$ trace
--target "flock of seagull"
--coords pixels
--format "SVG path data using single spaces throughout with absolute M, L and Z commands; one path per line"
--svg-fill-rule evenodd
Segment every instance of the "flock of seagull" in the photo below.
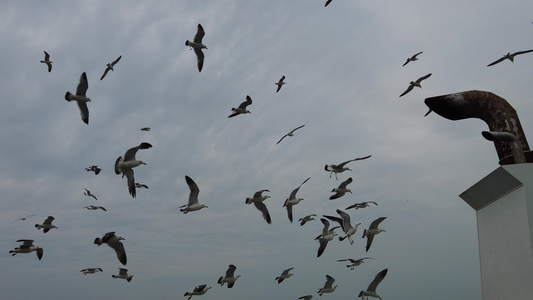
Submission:
M 320 219 L 323 225 L 322 232 L 315 238 L 318 242 L 317 258 L 323 254 L 329 242 L 333 241 L 336 236 L 339 241 L 348 240 L 351 245 L 355 244 L 354 237 L 361 223 L 352 223 L 350 215 L 342 210 L 336 209 L 338 216 L 323 215 Z M 117 158 L 114 168 L 116 174 L 126 178 L 127 188 L 130 195 L 135 199 L 137 187 L 148 189 L 147 185 L 135 181 L 133 169 L 146 163 L 135 158 L 138 151 L 152 148 L 151 143 L 143 142 L 137 146 L 129 148 L 124 155 Z M 84 71 L 80 77 L 76 90 L 74 94 L 67 91 L 64 98 L 69 102 L 75 101 L 79 108 L 81 119 L 85 124 L 89 124 L 89 110 L 87 104 L 91 99 L 87 97 L 88 83 L 87 75 Z M 123 242 L 124 238 L 112 232 L 107 232 L 101 237 L 95 238 L 94 243 L 98 246 L 106 244 L 113 249 L 120 263 L 125 266 L 127 262 L 127 257 Z M 188 202 L 178 208 L 184 214 L 194 212 L 209 207 L 199 201 L 199 194 L 200 190 L 196 182 L 190 177 L 186 175 L 185 180 L 190 190 Z M 203 50 L 209 48 L 202 42 L 206 30 L 198 23 L 196 34 L 192 42 L 188 40 L 184 43 L 196 54 L 198 72 L 202 71 L 205 56 Z M 245 204 L 253 204 L 268 224 L 273 223 L 265 201 L 270 198 L 268 189 L 263 189 L 255 192 L 253 196 L 245 199 Z M 8 252 L 12 255 L 35 252 L 40 261 L 43 256 L 43 249 L 35 245 L 32 239 L 18 239 L 20 245 Z M 379 217 L 372 222 L 367 229 L 363 230 L 362 239 L 366 238 L 366 252 L 368 252 L 376 235 L 386 231 L 379 226 L 387 217 Z M 289 221 L 293 223 L 293 208 L 305 199 L 297 197 L 300 188 L 311 179 L 308 177 L 290 193 L 282 206 L 286 208 Z M 359 293 L 358 297 L 364 298 L 373 297 L 382 299 L 376 291 L 377 287 L 387 274 L 388 269 L 382 269 L 370 283 L 367 288 Z M 369 159 L 371 155 L 345 161 L 339 164 L 325 165 L 324 170 L 329 173 L 330 179 L 334 173 L 337 180 L 338 174 L 352 170 L 346 166 L 351 162 Z M 224 276 L 220 277 L 217 282 L 222 287 L 225 283 L 228 288 L 233 288 L 237 280 L 242 275 L 235 275 L 236 265 L 230 264 Z M 328 200 L 336 200 L 353 191 L 348 186 L 354 180 L 350 177 L 331 190 L 332 194 Z M 248 107 L 253 104 L 250 96 L 246 96 L 246 100 L 237 107 L 231 109 L 230 118 L 243 114 L 252 114 Z M 332 276 L 326 274 L 326 281 L 323 287 L 319 288 L 318 295 L 334 292 L 337 286 Z M 49 215 L 41 224 L 35 224 L 35 228 L 46 233 L 59 227 L 52 224 L 54 217 Z M 189 298 L 205 294 L 211 287 L 206 284 L 201 284 L 183 295 Z M 340 262 L 349 262 L 346 267 L 353 270 L 372 257 L 364 257 L 357 259 L 347 258 L 336 260 Z M 421 83 L 433 74 L 429 73 L 409 83 L 408 88 L 399 96 L 402 97 L 410 92 L 416 87 L 422 88 Z M 514 61 L 515 56 L 531 52 L 532 50 L 527 50 L 507 54 L 487 66 L 492 66 L 506 60 Z M 293 267 L 285 269 L 275 280 L 280 283 L 294 275 Z M 119 267 L 119 274 L 111 277 L 126 280 L 130 282 L 134 276 L 129 274 L 127 269 Z M 345 210 L 367 208 L 378 203 L 371 201 L 358 203 L 348 206 Z M 104 79 L 110 70 L 113 71 L 116 64 L 121 60 L 122 56 L 107 64 L 100 80 Z M 298 219 L 301 227 L 319 217 L 315 214 L 311 214 Z M 40 62 L 47 65 L 48 72 L 52 72 L 52 63 L 49 52 L 44 51 L 45 57 Z M 102 268 L 85 268 L 80 271 L 85 275 L 103 272 Z M 280 138 L 276 144 L 282 142 L 285 138 L 294 136 L 294 132 L 306 126 L 302 125 L 295 128 Z M 406 59 L 402 67 L 411 62 L 417 61 L 423 52 L 419 52 Z M 275 84 L 277 94 L 285 84 L 286 77 L 282 76 Z M 93 165 L 84 169 L 97 175 L 103 170 L 97 166 Z M 108 211 L 102 206 L 89 205 L 84 209 Z M 85 188 L 84 195 L 93 198 L 97 201 L 97 197 Z M 36 215 L 28 215 L 14 221 L 23 221 Z M 297 299 L 311 299 L 313 295 L 306 295 Z M 334 231 L 339 228 L 344 232 L 340 236 Z M 331 227 L 330 221 L 337 222 L 339 226 Z M 143 127 L 141 131 L 150 131 L 150 127 Z M 328 0 L 324 6 L 329 5 L 332 0 Z

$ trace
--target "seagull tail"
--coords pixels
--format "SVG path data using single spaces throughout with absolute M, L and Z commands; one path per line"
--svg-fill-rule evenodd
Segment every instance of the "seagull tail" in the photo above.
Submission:
M 69 103 L 72 99 L 72 97 L 73 95 L 69 92 L 67 91 L 65 95 L 65 100 L 69 101 Z

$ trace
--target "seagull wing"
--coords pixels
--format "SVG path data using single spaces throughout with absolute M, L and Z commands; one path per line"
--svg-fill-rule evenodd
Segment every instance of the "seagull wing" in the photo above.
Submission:
M 519 51 L 512 54 L 512 56 L 520 55 L 523 54 L 531 52 L 533 52 L 533 50 L 526 50 L 524 51 Z
M 252 104 L 252 100 L 250 96 L 248 94 L 246 97 L 246 101 L 242 102 L 239 106 L 240 109 L 246 109 L 247 106 Z
M 344 232 L 346 232 L 347 228 L 345 230 L 345 227 L 343 219 L 338 217 L 332 216 L 324 215 L 324 217 L 336 222 L 338 222 L 341 226 Z
M 111 63 L 111 66 L 113 66 L 120 61 L 121 57 L 120 55 L 116 60 Z
M 201 24 L 198 24 L 197 31 L 196 35 L 195 36 L 193 41 L 196 43 L 202 43 L 202 40 L 205 34 L 205 32 Z
M 48 61 L 50 57 L 50 55 L 45 51 L 44 50 L 45 55 L 45 59 L 44 60 Z
M 188 202 L 189 206 L 193 205 L 194 204 L 198 204 L 198 201 L 199 189 L 197 185 L 189 176 L 185 176 L 185 178 L 190 190 L 190 193 Z
M 144 142 L 139 145 L 140 146 L 133 147 L 127 150 L 124 156 L 124 161 L 126 161 L 135 160 L 135 156 L 138 150 L 141 149 L 143 150 L 146 149 L 152 148 L 152 145 L 148 143 Z
M 265 219 L 268 224 L 271 224 L 271 218 L 268 210 L 266 206 L 263 202 L 259 201 L 254 201 L 254 205 L 255 205 L 257 209 L 261 211 L 264 219 Z
M 127 263 L 127 258 L 125 250 L 123 244 L 119 241 L 112 243 L 108 243 L 108 245 L 114 249 L 116 253 L 118 260 L 124 265 L 128 264 Z
M 48 216 L 43 223 L 43 225 L 51 225 L 52 222 L 55 218 L 52 216 Z
M 487 65 L 487 67 L 492 66 L 501 62 L 505 60 L 506 58 L 507 60 L 507 56 L 503 56 L 503 57 Z
M 194 51 L 197 57 L 197 65 L 200 73 L 203 67 L 204 61 L 204 54 L 202 50 L 203 49 L 198 48 L 194 48 Z
M 80 77 L 80 80 L 78 86 L 77 85 L 76 95 L 85 97 L 86 96 L 86 92 L 88 88 L 88 83 L 87 76 L 85 72 L 83 72 Z
M 41 260 L 43 255 L 43 250 L 42 248 L 38 248 L 36 251 L 36 254 L 39 260 Z
M 228 269 L 227 269 L 225 277 L 227 278 L 231 278 L 234 277 L 234 273 L 236 269 L 236 266 L 234 265 L 229 265 Z
M 294 133 L 295 131 L 305 126 L 306 125 L 302 125 L 292 130 L 290 133 Z
M 290 199 L 287 199 L 285 203 L 286 209 L 287 209 L 288 217 L 291 223 L 293 222 L 292 204 L 288 203 L 289 202 L 288 200 Z
M 119 269 L 119 275 L 127 276 L 128 269 L 120 268 Z
M 295 189 L 292 191 L 289 197 L 289 199 L 296 199 L 296 195 L 299 190 L 300 187 L 307 182 L 310 178 L 310 177 L 308 178 Z
M 134 173 L 133 169 L 129 168 L 131 169 L 127 169 L 124 174 L 126 176 L 127 180 L 128 189 L 130 194 L 133 198 L 136 198 L 136 188 L 135 184 Z
M 388 217 L 381 217 L 377 219 L 372 222 L 369 228 L 370 229 L 377 229 L 380 223 Z
M 341 189 L 345 189 L 349 183 L 350 184 L 353 180 L 351 176 L 350 178 L 349 178 L 340 184 L 339 187 Z
M 331 288 L 333 284 L 333 283 L 335 280 L 334 278 L 328 275 L 326 275 L 327 280 L 326 281 L 324 285 L 324 288 Z
M 408 85 L 410 86 L 399 96 L 401 97 L 405 95 L 411 91 L 413 89 L 414 85 L 412 84 Z
M 87 105 L 87 103 L 83 101 L 76 101 L 78 105 L 80 113 L 81 118 L 84 123 L 88 124 L 89 122 L 89 111 Z
M 288 136 L 288 134 L 286 134 L 275 144 L 279 144 L 284 138 Z
M 367 291 L 371 291 L 375 292 L 378 285 L 384 278 L 386 275 L 388 271 L 388 269 L 384 269 L 377 274 L 374 279 L 369 285 L 367 289 Z
M 428 78 L 433 74 L 431 73 L 428 74 L 424 76 L 419 78 L 419 79 L 415 82 L 420 83 L 424 80 Z
M 327 248 L 328 241 L 322 238 L 320 238 L 319 241 L 319 248 L 317 253 L 317 257 L 320 257 L 325 250 L 326 246 Z
M 253 198 L 257 198 L 261 197 L 263 192 L 271 192 L 267 189 L 263 189 L 263 190 L 258 191 L 254 194 Z

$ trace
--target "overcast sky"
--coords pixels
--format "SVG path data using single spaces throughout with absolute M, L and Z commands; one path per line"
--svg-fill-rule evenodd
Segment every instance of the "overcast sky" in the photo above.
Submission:
M 488 127 L 480 120 L 451 121 L 427 112 L 424 98 L 475 89 L 492 92 L 508 100 L 518 112 L 526 135 L 532 127 L 533 52 L 487 68 L 488 64 L 509 52 L 533 49 L 533 1 L 388 1 L 334 0 L 325 8 L 325 0 L 275 1 L 130 1 L 5 1 L 0 6 L 1 73 L 0 88 L 0 252 L 0 298 L 5 299 L 179 299 L 198 284 L 213 286 L 201 299 L 294 299 L 307 294 L 315 295 L 330 274 L 338 286 L 335 292 L 321 298 L 354 300 L 381 269 L 390 269 L 377 291 L 385 299 L 482 299 L 475 211 L 457 196 L 499 166 L 494 146 L 480 135 Z M 307 214 L 336 215 L 335 211 L 361 201 L 375 201 L 380 205 L 358 210 L 347 210 L 354 223 L 361 223 L 354 242 L 332 240 L 321 257 L 317 258 L 318 242 L 313 239 L 323 231 L 319 219 L 300 226 L 296 221 Z M 137 152 L 137 158 L 148 164 L 135 168 L 135 181 L 149 185 L 149 189 L 138 189 L 135 200 L 128 193 L 126 180 L 113 173 L 115 159 L 142 142 L 150 142 L 154 148 Z M 111 278 L 122 266 L 109 246 L 95 246 L 93 240 L 111 230 L 124 237 L 131 282 Z M 75 92 L 81 73 L 88 74 L 89 125 L 82 123 L 77 105 L 64 100 L 65 91 Z M 205 209 L 184 215 L 175 208 L 186 203 L 189 192 L 184 175 L 196 180 Z M 202 72 L 198 72 L 195 53 L 184 42 L 193 39 L 199 23 L 205 30 L 205 60 Z M 270 189 L 266 202 L 273 224 L 267 224 L 255 207 L 244 202 L 260 189 Z M 8 255 L 20 239 L 32 239 L 45 251 L 41 261 L 33 254 Z M 367 254 L 361 232 L 377 217 L 387 217 Z M 297 195 L 306 199 L 293 208 L 295 222 L 290 224 L 283 202 L 297 186 L 310 176 Z M 330 179 L 323 166 L 367 155 L 372 158 L 348 164 L 351 170 Z M 216 285 L 230 263 L 236 265 L 239 278 L 232 289 Z M 331 202 L 331 190 L 351 176 L 353 193 Z M 58 228 L 44 234 L 33 226 L 51 214 Z M 249 95 L 253 100 L 249 114 L 226 118 Z M 352 271 L 337 259 L 374 257 Z M 402 98 L 398 98 L 411 82 L 431 72 L 432 76 Z M 294 276 L 279 284 L 273 279 L 291 266 Z M 122 54 L 119 64 L 100 81 L 106 65 Z M 84 276 L 79 270 L 98 266 L 105 272 Z M 43 50 L 50 54 L 54 70 L 47 72 Z M 276 146 L 276 142 L 291 129 L 306 125 Z M 104 169 L 98 176 L 83 169 L 93 164 Z M 422 50 L 419 60 L 402 67 L 407 58 Z M 87 211 L 86 205 L 103 205 L 108 211 Z M 287 82 L 277 94 L 275 84 L 284 74 Z M 98 197 L 98 201 L 83 195 L 85 187 Z M 12 222 L 31 213 L 37 215 L 24 221 Z

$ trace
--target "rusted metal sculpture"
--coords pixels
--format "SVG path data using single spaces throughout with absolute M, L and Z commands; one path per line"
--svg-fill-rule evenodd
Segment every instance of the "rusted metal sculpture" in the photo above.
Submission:
M 533 162 L 533 156 L 531 152 L 515 109 L 504 99 L 490 92 L 473 90 L 463 92 L 432 97 L 425 99 L 425 104 L 431 109 L 428 113 L 432 111 L 447 119 L 454 120 L 458 120 L 470 118 L 478 118 L 484 121 L 488 125 L 491 132 L 483 135 L 488 139 L 495 142 L 494 143 L 501 165 L 528 162 Z M 514 158 L 513 153 L 521 152 L 525 158 Z

